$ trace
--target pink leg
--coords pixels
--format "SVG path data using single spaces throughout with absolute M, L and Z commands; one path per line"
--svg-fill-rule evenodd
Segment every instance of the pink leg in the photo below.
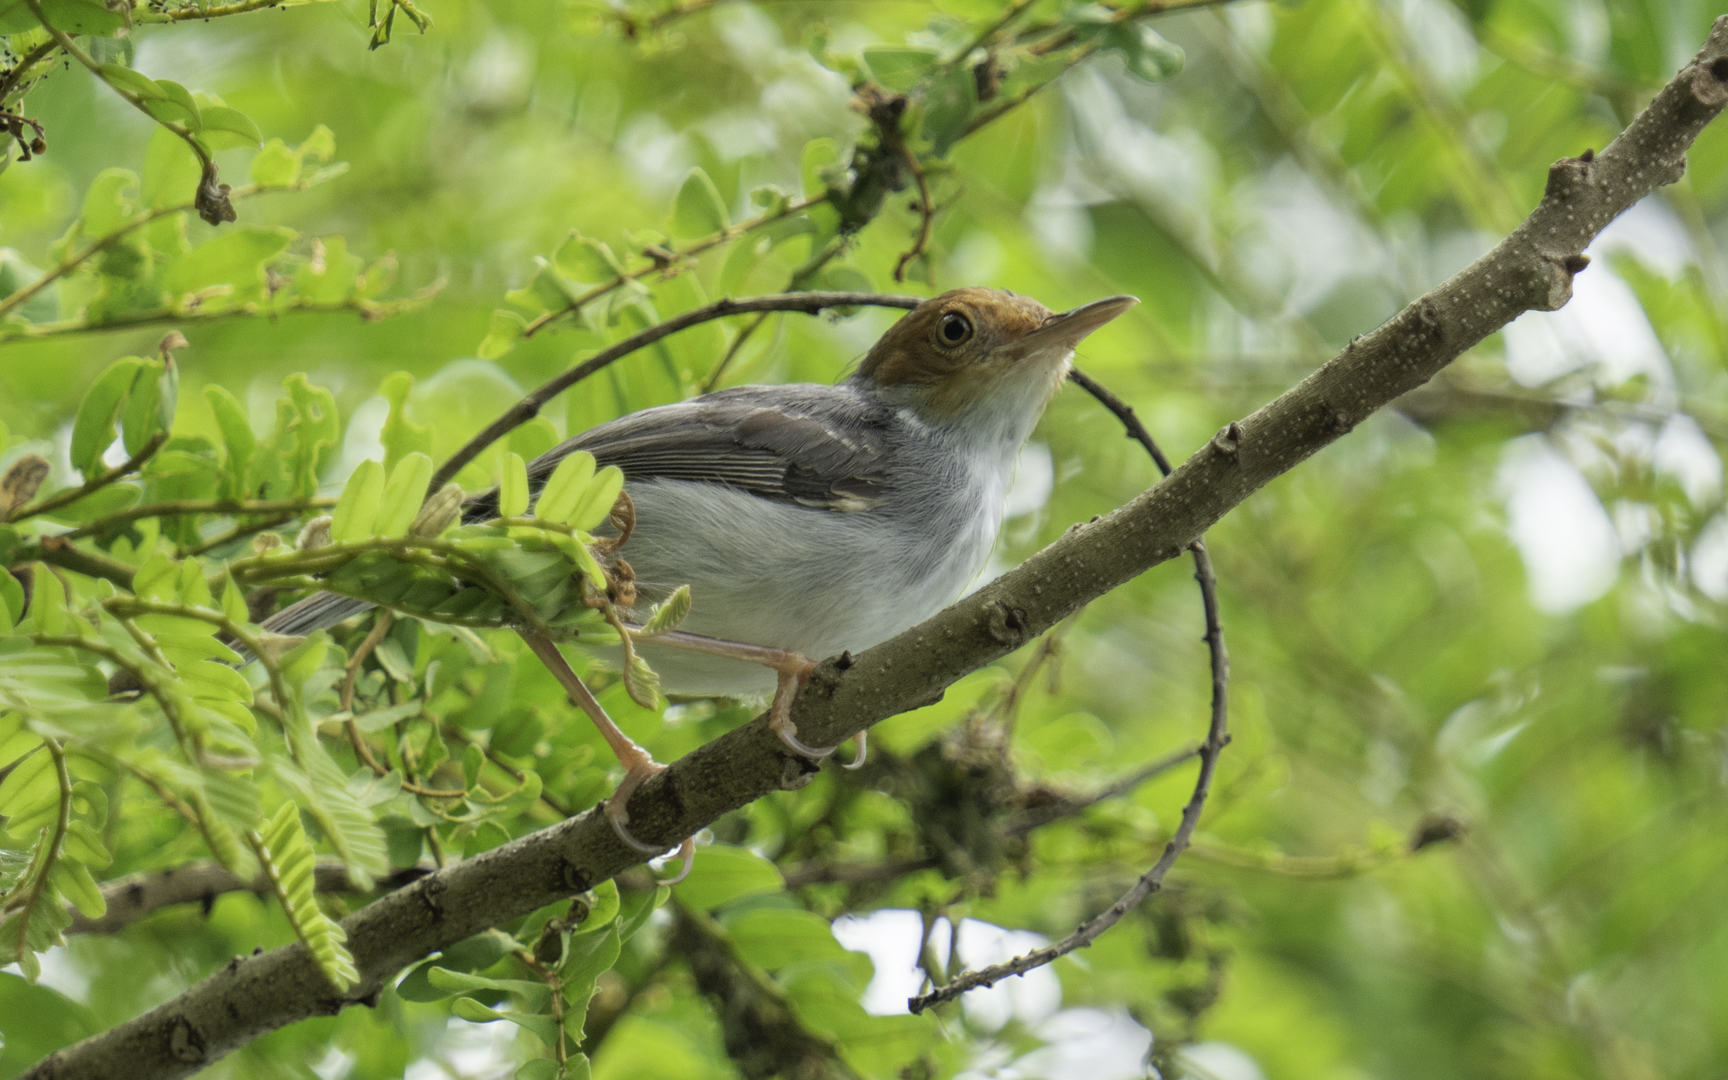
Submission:
M 627 800 L 641 783 L 666 767 L 654 761 L 651 755 L 622 732 L 570 666 L 553 642 L 542 635 L 522 631 L 520 635 L 566 690 L 571 700 L 588 715 L 626 770 L 625 778 L 604 805 L 604 812 L 620 839 L 635 850 L 651 855 L 663 854 L 664 848 L 640 842 L 628 830 Z M 686 875 L 693 852 L 690 840 L 685 840 Z
M 800 740 L 790 714 L 791 704 L 798 691 L 817 665 L 797 651 L 724 640 L 681 631 L 670 631 L 644 640 L 692 651 L 760 664 L 777 672 L 777 687 L 770 709 L 770 726 L 788 748 L 801 755 L 818 761 L 832 755 L 837 747 L 818 748 L 810 746 Z M 858 754 L 845 768 L 858 769 L 866 762 L 866 736 L 861 732 L 857 738 Z

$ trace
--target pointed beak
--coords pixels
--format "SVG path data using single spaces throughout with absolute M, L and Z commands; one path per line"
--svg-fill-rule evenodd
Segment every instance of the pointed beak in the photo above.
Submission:
M 1059 350 L 1064 354 L 1073 349 L 1088 335 L 1120 315 L 1139 302 L 1135 296 L 1120 295 L 1094 301 L 1054 316 L 1042 326 L 1005 348 L 1016 359 L 1053 349 Z

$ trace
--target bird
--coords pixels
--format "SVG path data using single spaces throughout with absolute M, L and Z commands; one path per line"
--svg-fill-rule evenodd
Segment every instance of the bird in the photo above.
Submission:
M 1111 296 L 1059 313 L 1024 295 L 988 288 L 960 288 L 926 299 L 887 330 L 848 377 L 836 385 L 800 384 L 736 387 L 633 413 L 576 434 L 528 464 L 530 487 L 540 487 L 568 454 L 582 450 L 621 470 L 636 518 L 623 552 L 636 581 L 635 604 L 624 616 L 637 621 L 680 586 L 689 586 L 691 606 L 679 630 L 636 643 L 670 693 L 743 697 L 773 695 L 770 724 L 791 751 L 816 760 L 833 753 L 800 741 L 789 714 L 791 698 L 818 658 L 867 649 L 917 624 L 959 598 L 982 571 L 996 540 L 1019 453 L 1065 378 L 1079 341 L 1139 302 L 1132 296 Z M 605 809 L 622 840 L 645 852 L 661 852 L 629 835 L 624 804 L 639 783 L 663 767 L 617 729 L 550 639 L 524 631 L 529 646 L 602 730 L 627 772 Z M 364 610 L 365 602 L 323 593 L 285 609 L 263 625 L 277 634 L 305 634 Z M 470 523 L 497 518 L 497 488 L 469 497 L 461 516 Z

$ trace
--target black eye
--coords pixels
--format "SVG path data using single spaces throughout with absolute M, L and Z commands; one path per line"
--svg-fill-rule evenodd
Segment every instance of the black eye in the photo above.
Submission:
M 968 340 L 973 334 L 973 324 L 963 315 L 956 313 L 948 313 L 943 316 L 939 322 L 937 330 L 940 343 L 947 346 L 956 346 Z

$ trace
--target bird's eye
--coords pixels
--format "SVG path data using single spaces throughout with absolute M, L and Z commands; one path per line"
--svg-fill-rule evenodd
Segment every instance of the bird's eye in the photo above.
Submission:
M 962 344 L 972 336 L 974 332 L 972 322 L 963 315 L 953 312 L 944 315 L 938 323 L 937 332 L 939 343 L 945 346 L 952 347 Z

